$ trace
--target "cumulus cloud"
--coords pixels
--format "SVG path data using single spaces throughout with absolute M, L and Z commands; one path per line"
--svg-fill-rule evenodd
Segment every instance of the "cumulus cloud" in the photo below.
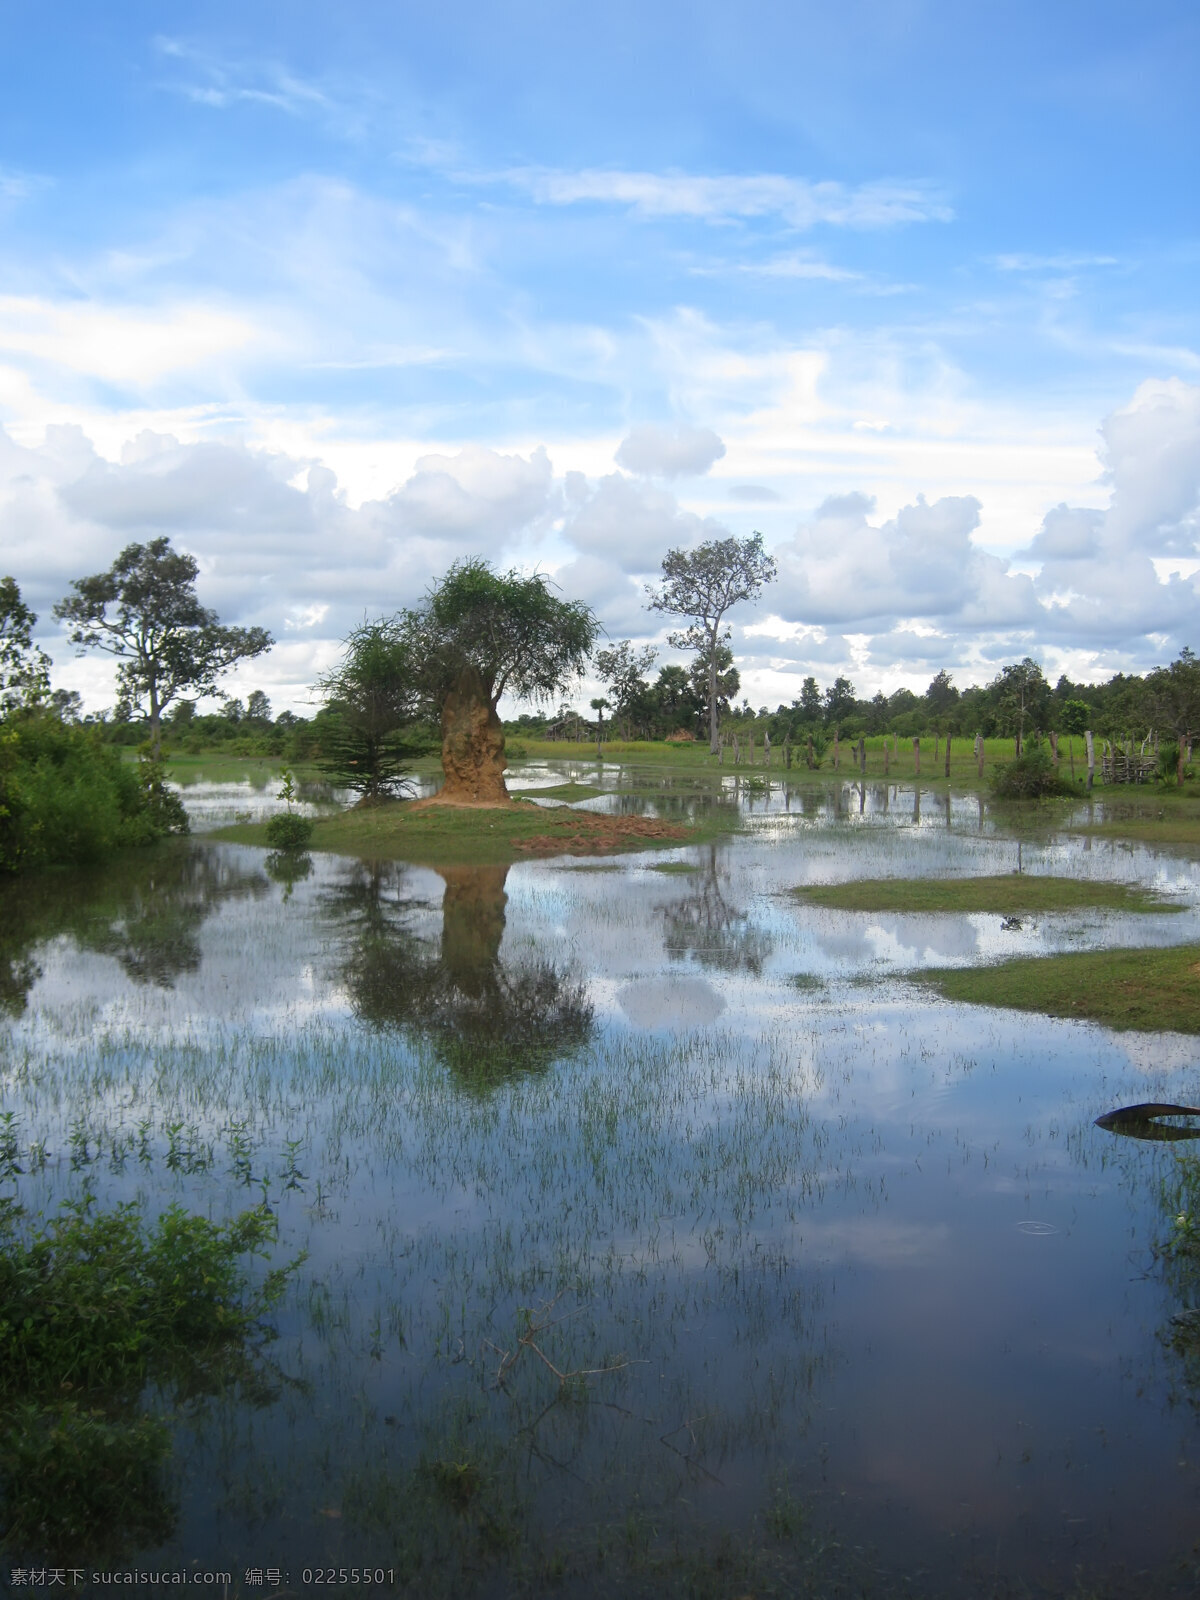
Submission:
M 633 429 L 622 442 L 614 456 L 618 464 L 637 475 L 670 478 L 703 475 L 726 453 L 725 443 L 710 429 L 681 425 L 671 428 L 648 424 Z
M 0 432 L 0 531 L 5 563 L 42 619 L 41 633 L 73 688 L 101 682 L 94 664 L 75 664 L 48 615 L 73 578 L 105 569 L 124 544 L 166 535 L 199 560 L 201 598 L 228 621 L 266 625 L 283 643 L 259 674 L 278 704 L 306 704 L 308 687 L 355 621 L 412 603 L 458 557 L 479 553 L 500 564 L 548 566 L 565 594 L 591 604 L 611 637 L 656 638 L 664 620 L 646 611 L 644 586 L 668 549 L 750 531 L 696 514 L 651 475 L 556 473 L 545 449 L 507 453 L 476 445 L 421 456 L 390 492 L 353 505 L 327 464 L 231 439 L 189 440 L 143 428 L 111 459 L 76 425 L 54 425 L 35 446 Z M 1145 385 L 1101 426 L 1107 506 L 1053 505 L 1017 559 L 1029 572 L 979 545 L 980 500 L 968 494 L 916 499 L 886 517 L 865 493 L 829 496 L 773 549 L 780 573 L 755 610 L 734 617 L 736 646 L 748 693 L 755 704 L 795 695 L 797 676 L 848 674 L 863 691 L 947 667 L 960 676 L 992 676 L 995 664 L 1030 652 L 1087 671 L 1140 670 L 1200 640 L 1200 387 L 1167 380 Z M 682 431 L 652 438 L 641 466 L 677 463 L 690 437 Z M 107 681 L 89 699 L 102 704 Z
M 428 454 L 390 495 L 352 508 L 329 467 L 230 441 L 185 442 L 146 430 L 127 443 L 118 462 L 103 458 L 77 426 L 55 426 L 39 447 L 22 447 L 0 429 L 0 533 L 9 569 L 42 617 L 42 635 L 52 642 L 51 607 L 74 578 L 107 568 L 123 545 L 165 535 L 198 559 L 200 596 L 227 621 L 262 624 L 290 644 L 275 666 L 310 664 L 303 682 L 292 685 L 299 700 L 330 649 L 367 610 L 376 614 L 410 604 L 454 558 L 477 553 L 503 560 L 522 538 L 531 539 L 561 505 L 549 457 L 539 448 L 527 458 L 471 446 L 453 455 Z
M 945 497 L 931 504 L 921 498 L 881 525 L 869 522 L 873 502 L 859 493 L 827 499 L 776 553 L 780 571 L 778 590 L 772 592 L 771 603 L 787 618 L 866 631 L 890 624 L 896 618 L 950 618 L 962 616 L 986 594 L 1002 625 L 1020 625 L 1036 615 L 1037 604 L 1029 578 L 1008 573 L 1006 564 L 979 549 L 970 538 L 979 521 L 980 502 L 973 497 Z

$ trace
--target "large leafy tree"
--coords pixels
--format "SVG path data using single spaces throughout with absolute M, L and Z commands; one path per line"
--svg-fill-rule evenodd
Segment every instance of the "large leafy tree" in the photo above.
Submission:
M 456 562 L 442 580 L 429 591 L 421 605 L 403 614 L 401 625 L 425 705 L 440 718 L 445 781 L 440 798 L 459 803 L 506 803 L 504 733 L 496 708 L 504 693 L 525 700 L 548 700 L 580 677 L 600 628 L 589 606 L 557 597 L 544 576 L 494 572 L 482 557 Z
M 1184 648 L 1176 662 L 1147 674 L 1143 687 L 1145 713 L 1152 723 L 1171 732 L 1177 743 L 1177 783 L 1182 784 L 1187 747 L 1200 731 L 1200 660 L 1190 648 Z
M 652 647 L 635 648 L 631 640 L 626 639 L 608 649 L 598 651 L 594 659 L 598 675 L 608 688 L 614 715 L 625 723 L 627 737 L 631 737 L 639 724 L 643 728 L 653 713 L 651 690 L 645 676 L 653 667 L 658 652 Z
M 164 710 L 185 693 L 211 694 L 221 674 L 240 660 L 263 654 L 275 642 L 265 629 L 221 626 L 215 612 L 201 606 L 194 589 L 199 566 L 192 556 L 172 550 L 169 539 L 161 537 L 145 545 L 129 544 L 108 571 L 74 581 L 71 594 L 54 608 L 54 615 L 68 624 L 70 640 L 83 652 L 96 648 L 119 660 L 118 683 L 123 699 L 146 710 L 151 746 L 157 756 L 161 743 L 161 721 Z
M 1050 711 L 1051 691 L 1039 664 L 1028 656 L 1020 662 L 1006 666 L 987 687 L 1002 731 L 1015 735 L 1018 757 L 1023 749 L 1026 726 L 1045 728 Z
M 710 750 L 717 752 L 719 723 L 718 650 L 730 637 L 729 629 L 722 626 L 727 613 L 737 604 L 756 599 L 762 588 L 776 577 L 776 563 L 764 552 L 762 534 L 755 532 L 749 539 L 710 540 L 691 550 L 671 549 L 662 562 L 663 580 L 657 587 L 648 587 L 649 608 L 668 615 L 691 619 L 687 628 L 668 636 L 673 648 L 694 650 L 707 675 Z
M 364 622 L 349 634 L 340 664 L 319 681 L 331 715 L 324 719 L 321 766 L 340 784 L 355 791 L 369 804 L 390 797 L 402 784 L 412 755 L 427 749 L 427 741 L 416 726 L 420 696 L 408 639 L 399 618 Z
M 33 643 L 32 632 L 38 618 L 22 600 L 18 586 L 12 576 L 0 578 L 0 714 L 39 704 L 49 695 L 49 658 Z

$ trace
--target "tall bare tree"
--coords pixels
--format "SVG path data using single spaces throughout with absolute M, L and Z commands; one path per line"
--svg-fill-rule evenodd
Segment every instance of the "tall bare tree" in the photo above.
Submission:
M 761 532 L 744 539 L 709 540 L 692 550 L 672 549 L 662 560 L 663 580 L 657 587 L 648 586 L 649 608 L 666 614 L 691 619 L 687 628 L 668 635 L 673 648 L 694 650 L 704 665 L 708 689 L 710 749 L 714 754 L 718 748 L 718 649 L 731 638 L 729 627 L 721 628 L 726 614 L 737 604 L 755 600 L 765 585 L 776 578 L 776 562 L 764 552 Z

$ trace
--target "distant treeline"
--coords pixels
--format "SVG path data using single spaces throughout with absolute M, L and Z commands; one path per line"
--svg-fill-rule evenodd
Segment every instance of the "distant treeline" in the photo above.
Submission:
M 841 675 L 824 688 L 810 675 L 790 705 L 754 708 L 746 701 L 734 703 L 740 684 L 730 656 L 722 681 L 721 720 L 727 731 L 768 731 L 774 743 L 813 736 L 818 743 L 837 730 L 843 740 L 887 733 L 907 738 L 933 733 L 986 738 L 1092 731 L 1098 738 L 1142 738 L 1152 728 L 1175 740 L 1200 731 L 1200 664 L 1189 649 L 1175 662 L 1141 677 L 1119 673 L 1101 684 L 1076 683 L 1063 674 L 1052 687 L 1032 658 L 1005 666 L 988 685 L 959 689 L 948 671 L 939 671 L 921 693 L 906 687 L 860 699 L 851 680 Z M 700 672 L 671 665 L 660 670 L 654 683 L 631 673 L 611 685 L 606 721 L 614 737 L 655 740 L 681 731 L 698 739 L 706 737 L 706 706 Z M 595 737 L 599 721 L 565 705 L 549 716 L 525 715 L 506 726 L 531 738 Z
M 841 675 L 824 688 L 810 675 L 791 704 L 754 708 L 747 701 L 735 702 L 741 683 L 730 652 L 724 649 L 719 681 L 721 725 L 729 732 L 768 731 L 774 743 L 813 736 L 819 744 L 836 730 L 843 740 L 888 733 L 906 738 L 936 733 L 991 738 L 1042 733 L 1080 734 L 1086 730 L 1107 739 L 1143 738 L 1151 728 L 1172 739 L 1200 732 L 1200 664 L 1189 649 L 1175 662 L 1141 677 L 1119 673 L 1099 684 L 1076 682 L 1063 674 L 1052 686 L 1032 658 L 1005 666 L 989 684 L 958 689 L 948 671 L 939 671 L 920 694 L 908 687 L 860 699 L 851 680 Z M 533 739 L 593 740 L 602 724 L 607 737 L 656 740 L 685 733 L 699 740 L 707 737 L 707 697 L 702 667 L 663 666 L 652 680 L 632 670 L 610 680 L 604 706 L 586 712 L 565 704 L 551 711 L 525 713 L 505 723 L 508 732 Z M 306 719 L 287 710 L 273 718 L 267 694 L 257 690 L 245 701 L 229 698 L 214 712 L 200 713 L 194 701 L 182 701 L 163 724 L 169 751 L 182 754 L 221 750 L 233 755 L 268 755 L 296 763 L 320 761 L 338 722 L 328 706 Z M 145 723 L 116 715 L 95 722 L 107 743 L 136 745 L 146 738 Z M 626 653 L 625 665 L 636 666 L 636 653 Z

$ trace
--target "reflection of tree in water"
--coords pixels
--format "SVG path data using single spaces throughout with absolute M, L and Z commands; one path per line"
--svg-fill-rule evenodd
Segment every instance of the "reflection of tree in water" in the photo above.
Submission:
M 750 925 L 747 914 L 727 900 L 723 888 L 723 875 L 718 872 L 717 847 L 710 846 L 702 873 L 689 881 L 690 893 L 664 908 L 665 948 L 672 958 L 682 960 L 691 955 L 703 966 L 727 970 L 739 970 L 758 975 L 774 944 L 767 935 Z
M 16 1017 L 24 1011 L 30 989 L 41 973 L 36 949 L 55 938 L 66 936 L 80 949 L 115 958 L 131 981 L 169 989 L 180 975 L 197 970 L 201 963 L 199 929 L 219 904 L 229 899 L 267 894 L 270 885 L 260 872 L 243 870 L 218 851 L 185 844 L 170 844 L 107 868 L 61 875 L 45 873 L 5 885 L 5 914 L 0 932 L 0 1009 Z
M 584 1044 L 592 1033 L 593 1011 L 582 982 L 570 978 L 551 962 L 537 959 L 501 960 L 508 865 L 437 868 L 445 884 L 440 947 L 421 937 L 410 924 L 421 903 L 403 896 L 404 867 L 363 863 L 334 895 L 338 911 L 348 920 L 351 947 L 340 972 L 356 1014 L 374 1028 L 401 1030 L 428 1039 L 443 1062 L 469 1082 L 482 1083 L 545 1067 Z

